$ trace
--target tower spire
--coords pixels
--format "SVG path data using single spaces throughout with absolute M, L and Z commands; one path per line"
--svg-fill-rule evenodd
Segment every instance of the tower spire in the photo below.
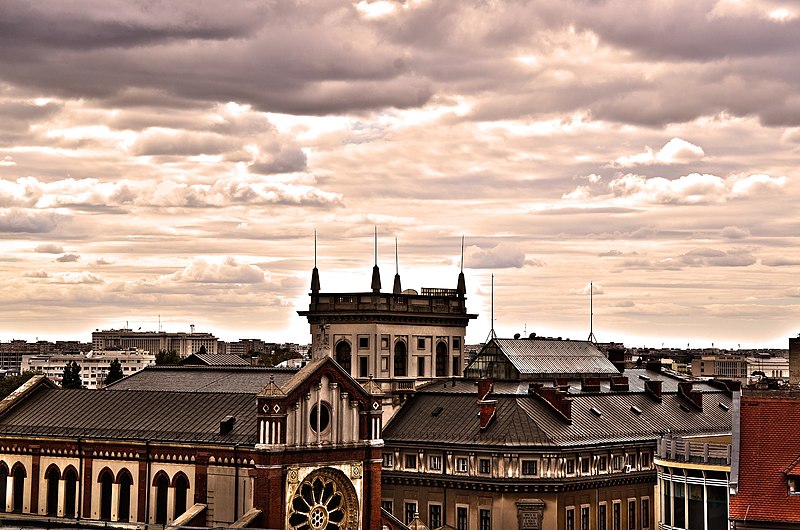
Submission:
M 311 290 L 313 294 L 319 293 L 320 289 L 320 285 L 319 272 L 317 268 L 317 232 L 315 228 L 314 233 L 314 266 L 312 271 Z
M 394 278 L 393 293 L 396 294 L 401 294 L 402 291 L 399 270 L 398 244 L 397 237 L 395 237 L 395 247 L 396 269 L 396 273 Z
M 377 242 L 377 225 L 374 228 L 374 264 L 372 276 L 371 288 L 374 293 L 379 293 L 381 288 L 380 274 L 377 259 L 378 255 Z
M 461 255 L 460 272 L 458 278 L 457 291 L 456 289 L 458 295 L 463 297 L 466 293 L 466 287 L 464 274 L 463 270 L 464 266 L 464 237 L 462 234 L 461 247 Z

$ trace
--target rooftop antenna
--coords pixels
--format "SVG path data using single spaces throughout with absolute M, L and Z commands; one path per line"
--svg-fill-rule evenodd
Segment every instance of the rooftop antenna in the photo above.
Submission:
M 398 244 L 397 236 L 395 237 L 395 246 L 396 268 L 396 274 L 394 278 L 393 293 L 396 294 L 401 294 L 402 292 L 399 270 Z
M 494 329 L 494 273 L 491 276 L 491 323 L 489 335 L 487 338 L 487 342 L 492 339 L 496 339 L 497 337 L 496 333 Z
M 588 337 L 587 341 L 591 342 L 595 344 L 598 342 L 593 332 L 593 284 L 594 283 L 590 282 L 590 333 Z
M 371 286 L 373 293 L 380 293 L 381 285 L 380 276 L 377 258 L 378 254 L 377 243 L 377 225 L 374 228 L 374 263 Z
M 461 255 L 460 272 L 458 278 L 457 288 L 456 290 L 458 295 L 462 297 L 466 296 L 466 287 L 464 274 L 463 270 L 464 266 L 464 237 L 462 234 L 461 249 Z
M 161 332 L 161 322 L 160 313 L 158 316 L 158 331 Z
M 314 233 L 314 267 L 312 271 L 311 289 L 312 293 L 317 293 L 320 291 L 320 287 L 319 272 L 317 266 L 317 232 L 315 228 Z

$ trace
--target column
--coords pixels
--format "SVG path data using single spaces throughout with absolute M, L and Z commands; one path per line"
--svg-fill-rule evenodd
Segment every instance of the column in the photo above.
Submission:
M 119 496 L 120 492 L 120 486 L 117 482 L 112 484 L 111 501 L 111 511 L 110 515 L 111 521 L 118 521 Z
M 65 486 L 66 482 L 63 477 L 59 480 L 58 491 L 58 498 L 59 500 L 57 510 L 57 516 L 62 517 L 64 516 L 64 505 L 66 497 L 65 496 Z
M 13 511 L 13 476 L 10 471 L 6 480 L 7 481 L 6 490 L 6 507 L 5 512 L 9 513 Z
M 167 489 L 167 523 L 173 522 L 174 516 L 175 493 L 175 489 L 171 484 Z

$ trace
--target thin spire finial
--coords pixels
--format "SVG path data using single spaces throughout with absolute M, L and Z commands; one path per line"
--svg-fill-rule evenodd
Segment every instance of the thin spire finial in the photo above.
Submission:
M 396 274 L 399 274 L 399 266 L 398 247 L 398 239 L 399 238 L 395 237 L 395 245 L 396 265 Z
M 375 224 L 374 229 L 374 263 L 377 267 L 377 256 L 378 252 L 377 245 L 377 227 Z
M 314 266 L 316 269 L 317 265 L 317 231 L 315 228 L 314 233 Z
M 464 264 L 464 241 L 465 237 L 462 233 L 461 250 L 461 261 L 460 268 L 461 272 L 463 272 Z

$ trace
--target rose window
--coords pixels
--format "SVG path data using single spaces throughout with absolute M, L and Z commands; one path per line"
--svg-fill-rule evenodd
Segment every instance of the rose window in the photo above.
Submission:
M 299 484 L 290 502 L 288 517 L 289 527 L 294 530 L 353 530 L 357 528 L 358 522 L 358 504 L 353 486 L 342 473 L 329 469 L 322 469 L 311 474 Z

